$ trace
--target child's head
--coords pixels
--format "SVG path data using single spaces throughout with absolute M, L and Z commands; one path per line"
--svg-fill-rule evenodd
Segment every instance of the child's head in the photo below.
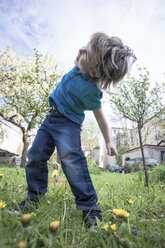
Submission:
M 123 43 L 120 38 L 114 37 L 110 37 L 103 33 L 96 33 L 92 35 L 92 36 L 88 44 L 84 49 L 80 49 L 79 54 L 75 62 L 78 67 L 82 65 L 84 72 L 89 73 L 91 77 L 93 77 L 95 81 L 101 82 L 102 88 L 106 89 L 111 83 L 115 84 L 121 80 L 122 80 L 125 75 L 129 70 L 131 62 L 130 60 L 132 59 L 132 64 L 136 59 L 136 58 L 132 50 L 128 47 L 123 45 Z M 83 53 L 85 55 L 80 62 L 79 59 Z M 85 52 L 83 52 L 86 51 L 86 55 Z

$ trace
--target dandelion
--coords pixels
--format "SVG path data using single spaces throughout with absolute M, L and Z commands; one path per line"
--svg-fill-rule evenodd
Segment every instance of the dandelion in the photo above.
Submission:
M 7 204 L 5 203 L 7 202 L 1 201 L 0 202 L 0 208 L 5 208 Z
M 114 224 L 110 226 L 113 231 L 115 232 L 117 229 L 117 228 L 116 224 Z
M 31 212 L 32 216 L 36 217 L 37 216 L 33 211 L 32 214 Z
M 57 177 L 58 175 L 58 170 L 54 170 L 52 174 L 52 177 Z
M 164 188 L 165 186 L 164 185 L 160 185 L 161 188 Z
M 24 227 L 28 225 L 30 222 L 32 218 L 32 214 L 24 214 L 23 216 L 22 214 L 21 221 Z
M 26 242 L 22 241 L 18 243 L 17 246 L 19 248 L 26 248 L 27 246 Z
M 0 174 L 0 181 L 4 175 L 5 174 Z
M 137 197 L 140 199 L 143 197 L 140 195 Z
M 109 225 L 105 224 L 107 225 L 102 226 L 102 229 L 105 229 L 103 230 L 108 231 L 109 227 Z
M 49 206 L 51 202 L 48 200 L 47 203 Z
M 129 204 L 133 204 L 133 200 L 129 199 L 128 202 Z
M 113 211 L 117 216 L 124 217 L 129 217 L 130 215 L 127 211 L 120 209 L 113 209 Z
M 125 243 L 125 239 L 121 237 L 119 241 L 120 241 L 120 244 L 124 245 Z
M 17 186 L 20 188 L 24 186 L 21 184 Z
M 60 225 L 60 222 L 58 221 L 54 221 L 50 223 L 49 226 L 50 231 L 54 234 L 58 229 Z

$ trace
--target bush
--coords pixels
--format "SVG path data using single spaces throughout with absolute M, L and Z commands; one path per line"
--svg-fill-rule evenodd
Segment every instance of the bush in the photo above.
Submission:
M 101 174 L 101 170 L 98 166 L 98 164 L 94 161 L 90 155 L 87 157 L 87 159 L 88 169 L 90 174 L 96 175 L 100 175 Z
M 97 166 L 99 165 L 89 165 L 88 168 L 90 174 L 97 175 L 101 175 L 101 169 Z
M 122 154 L 127 151 L 131 149 L 129 146 L 120 146 L 118 149 L 118 156 L 117 163 L 118 165 L 122 165 Z
M 161 165 L 163 166 L 159 166 L 155 167 L 153 171 L 151 172 L 150 177 L 151 181 L 154 182 L 158 182 L 165 183 L 165 166 Z

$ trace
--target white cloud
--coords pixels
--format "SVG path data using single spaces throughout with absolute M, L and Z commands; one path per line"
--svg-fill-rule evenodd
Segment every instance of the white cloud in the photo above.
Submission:
M 48 51 L 53 54 L 59 66 L 59 71 L 66 70 L 72 67 L 79 48 L 87 43 L 92 33 L 99 31 L 105 32 L 111 36 L 118 36 L 122 38 L 125 44 L 131 47 L 134 51 L 138 59 L 137 62 L 140 66 L 145 66 L 151 72 L 151 81 L 164 81 L 165 65 L 165 51 L 164 47 L 165 41 L 165 37 L 164 33 L 165 27 L 165 0 L 85 0 L 12 0 L 0 0 L 0 47 L 5 48 L 9 44 L 13 50 L 17 50 L 17 55 L 25 56 L 33 54 L 33 48 L 37 48 L 40 53 L 44 54 Z M 110 113 L 109 106 L 104 105 L 105 112 Z M 131 73 L 136 73 L 136 68 L 134 65 Z
M 103 31 L 111 35 L 121 37 L 126 44 L 133 48 L 138 59 L 137 63 L 148 68 L 151 73 L 152 80 L 163 80 L 164 67 L 165 61 L 165 52 L 164 48 L 165 40 L 164 34 L 165 26 L 165 1 L 161 0 L 111 0 L 47 0 L 27 0 L 0 0 L 0 46 L 4 48 L 7 44 L 11 45 L 12 49 L 16 49 L 19 55 L 26 56 L 30 53 L 32 54 L 33 48 L 37 48 L 42 54 L 48 51 L 54 55 L 58 64 L 60 69 L 67 69 L 73 66 L 74 59 L 80 47 L 86 44 L 91 34 L 97 31 Z

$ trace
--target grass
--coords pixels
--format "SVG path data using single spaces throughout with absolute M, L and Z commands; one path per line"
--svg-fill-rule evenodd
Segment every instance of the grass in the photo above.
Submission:
M 24 246 L 19 246 L 21 241 L 25 242 L 29 248 L 43 247 L 74 248 L 101 248 L 112 247 L 116 248 L 121 247 L 160 248 L 165 247 L 165 178 L 162 173 L 165 175 L 165 168 L 161 169 L 157 168 L 150 173 L 150 186 L 145 188 L 144 183 L 143 172 L 127 174 L 121 174 L 105 172 L 101 172 L 90 167 L 92 180 L 98 194 L 99 201 L 106 223 L 98 223 L 99 226 L 97 230 L 91 229 L 87 231 L 82 221 L 82 215 L 81 211 L 77 211 L 75 205 L 73 196 L 68 185 L 65 187 L 56 186 L 54 190 L 49 183 L 48 192 L 44 200 L 40 201 L 38 209 L 31 209 L 32 215 L 32 219 L 28 226 L 24 227 L 21 221 L 21 217 L 14 215 L 12 216 L 8 214 L 7 207 L 16 205 L 26 197 L 26 181 L 24 169 L 18 168 L 11 168 L 0 165 L 0 174 L 3 174 L 0 180 L 0 201 L 4 202 L 8 205 L 4 208 L 0 208 L 0 247 L 4 248 L 15 247 L 26 247 Z M 52 234 L 49 229 L 49 224 L 57 219 L 61 224 L 55 234 Z M 128 217 L 119 217 L 113 211 L 113 209 L 123 209 L 131 215 Z M 112 230 L 114 224 L 116 224 L 116 231 Z M 51 176 L 51 168 L 49 175 Z

